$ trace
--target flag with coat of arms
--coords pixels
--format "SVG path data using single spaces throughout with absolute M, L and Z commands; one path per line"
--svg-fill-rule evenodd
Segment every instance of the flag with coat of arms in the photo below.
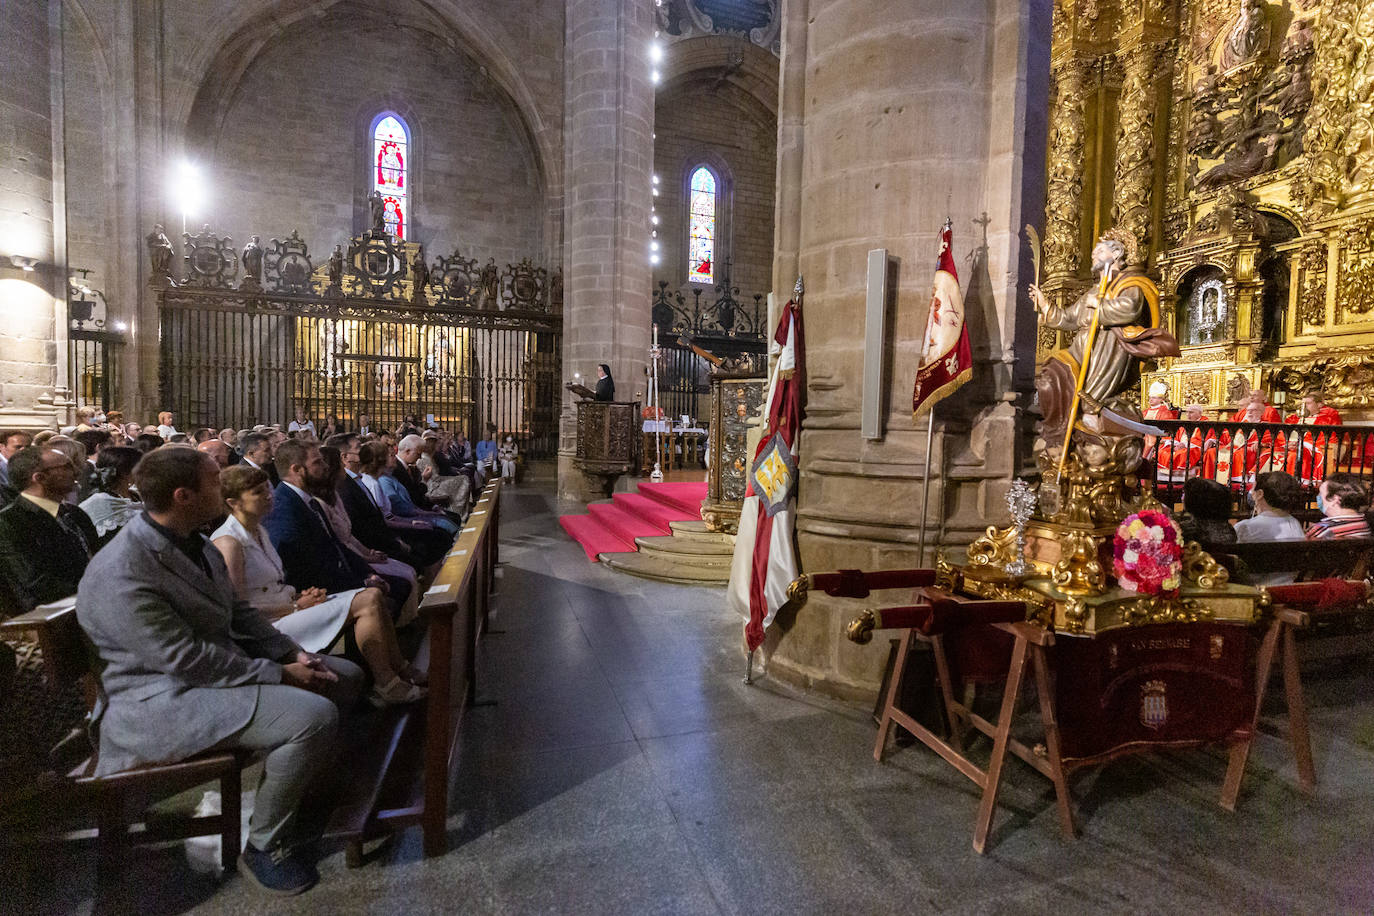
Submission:
M 952 393 L 970 379 L 972 366 L 971 346 L 965 318 L 964 306 L 952 252 L 952 221 L 947 219 L 940 234 L 940 246 L 929 312 L 913 394 L 913 418 L 919 417 L 921 413 Z
M 763 642 L 765 630 L 787 599 L 787 588 L 797 575 L 798 565 L 794 539 L 798 469 L 798 447 L 804 386 L 804 348 L 800 305 L 803 289 L 799 278 L 794 299 L 785 305 L 773 338 L 775 361 L 768 383 L 765 418 L 766 425 L 751 463 L 737 533 L 727 597 L 728 605 L 746 618 L 745 643 L 751 653 Z

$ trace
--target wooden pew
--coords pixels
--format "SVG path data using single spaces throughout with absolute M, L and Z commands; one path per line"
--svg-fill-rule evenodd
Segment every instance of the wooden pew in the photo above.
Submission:
M 324 836 L 345 841 L 346 863 L 353 868 L 363 863 L 363 842 L 374 837 L 420 825 L 423 831 L 423 850 L 428 857 L 447 851 L 448 789 L 464 712 L 474 701 L 476 690 L 476 643 L 486 628 L 495 568 L 498 561 L 500 479 L 488 482 L 443 564 L 438 576 L 420 603 L 420 615 L 428 627 L 415 663 L 429 670 L 429 697 L 419 705 L 385 709 L 345 782 L 346 794 L 336 802 Z
M 1374 621 L 1368 580 L 1374 565 L 1374 539 L 1337 539 L 1314 541 L 1257 542 L 1207 546 L 1208 552 L 1230 572 L 1234 581 L 1244 581 L 1245 577 L 1284 573 L 1292 575 L 1296 585 L 1270 586 L 1274 601 L 1273 616 L 1262 639 L 1256 663 L 1256 724 L 1276 662 L 1280 657 L 1285 699 L 1289 714 L 1289 737 L 1301 790 L 1314 793 L 1316 781 L 1305 697 L 1301 681 L 1301 658 L 1369 652 Z M 1223 805 L 1233 811 L 1240 787 L 1243 765 L 1229 773 L 1223 793 Z M 1299 633 L 1307 635 L 1300 650 Z
M 240 828 L 241 769 L 248 755 L 234 752 L 209 752 L 181 761 L 146 766 L 105 776 L 93 776 L 98 750 L 64 776 L 57 776 L 21 799 L 0 799 L 0 846 L 53 842 L 94 842 L 97 850 L 97 894 L 107 890 L 118 873 L 124 846 L 218 834 L 221 838 L 221 860 L 226 874 L 233 871 L 241 845 Z M 0 635 L 7 639 L 36 638 L 42 649 L 45 682 L 54 690 L 80 682 L 91 705 L 98 691 L 91 650 L 78 622 L 72 601 L 42 607 L 0 622 Z M 150 805 L 197 786 L 218 781 L 223 805 L 219 815 L 151 818 L 146 812 Z M 73 817 L 79 817 L 87 826 L 67 830 Z

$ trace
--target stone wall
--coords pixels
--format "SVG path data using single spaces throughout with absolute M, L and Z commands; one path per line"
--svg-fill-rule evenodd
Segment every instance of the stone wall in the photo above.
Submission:
M 409 171 L 410 215 L 405 237 L 425 243 L 430 256 L 460 248 L 465 255 L 511 262 L 527 256 L 544 260 L 544 188 L 530 140 L 513 105 L 472 60 L 431 34 L 351 17 L 342 21 L 297 25 L 272 42 L 250 65 L 215 137 L 192 138 L 192 148 L 206 150 L 214 228 L 242 245 L 250 232 L 282 237 L 297 228 L 319 257 L 364 228 L 365 213 L 358 203 L 368 187 L 371 157 L 370 122 L 383 110 L 398 110 L 410 127 Z M 192 232 L 201 223 L 193 215 Z
M 687 80 L 659 91 L 655 114 L 655 172 L 660 176 L 659 195 L 656 199 L 662 262 L 654 269 L 655 284 L 664 279 L 672 290 L 687 286 L 687 232 L 688 178 L 697 165 L 705 164 L 722 173 L 722 195 L 719 202 L 716 265 L 717 284 L 723 279 L 726 259 L 732 260 L 731 279 L 746 299 L 756 293 L 768 294 L 772 272 L 775 190 L 776 116 L 747 94 L 730 86 L 716 87 L 708 80 Z
M 52 292 L 65 290 L 65 275 L 60 264 L 62 249 L 55 236 L 53 149 L 53 114 L 48 3 L 34 3 L 9 5 L 0 19 L 0 426 L 51 424 L 59 345 L 64 338 L 54 320 L 59 309 Z M 11 265 L 11 255 L 33 259 L 35 270 L 25 272 Z
M 963 4 L 918 0 L 896 6 L 864 0 L 788 0 L 784 17 L 775 285 L 801 274 L 806 279 L 807 409 L 801 444 L 798 537 L 802 569 L 815 573 L 839 568 L 892 569 L 933 563 L 935 546 L 966 544 L 982 526 L 1005 519 L 1004 494 L 1022 458 L 1018 412 L 1030 374 L 1011 367 L 1033 360 L 1033 314 L 1023 292 L 1029 273 L 1017 235 L 1025 222 L 1040 222 L 1039 153 L 1044 144 L 1044 76 L 1048 67 L 1049 3 L 994 0 Z M 926 422 L 911 416 L 911 393 L 928 306 L 939 231 L 947 215 L 954 222 L 954 247 L 976 359 L 975 380 L 940 406 L 926 480 Z M 843 625 L 864 602 L 836 600 L 815 592 L 790 627 L 779 627 L 765 645 L 770 672 L 840 694 L 870 696 L 878 684 L 887 641 L 860 648 L 842 638 Z M 901 260 L 889 333 L 883 438 L 867 441 L 860 436 L 866 253 L 882 247 Z M 917 548 L 925 487 L 930 491 L 925 557 Z

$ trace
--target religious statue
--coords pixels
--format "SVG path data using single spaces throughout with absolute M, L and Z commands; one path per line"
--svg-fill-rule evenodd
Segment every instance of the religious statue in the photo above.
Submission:
M 495 310 L 499 308 L 499 272 L 493 257 L 488 262 L 481 270 L 480 277 L 480 287 L 481 293 L 479 307 L 485 309 Z
M 1260 111 L 1252 127 L 1244 132 L 1225 161 L 1211 168 L 1198 179 L 1195 189 L 1202 191 L 1272 170 L 1276 166 L 1284 134 L 1280 114 L 1271 110 Z
M 419 245 L 411 267 L 413 288 L 411 299 L 414 304 L 423 304 L 427 302 L 427 295 L 426 291 L 430 281 L 430 269 L 427 264 L 423 245 Z
M 561 270 L 555 270 L 550 277 L 549 300 L 549 311 L 556 313 L 561 313 L 563 309 L 563 276 Z
M 329 283 L 328 290 L 336 294 L 341 292 L 344 267 L 344 256 L 341 244 L 336 245 L 328 260 L 327 271 Z
M 1269 34 L 1265 0 L 1243 0 L 1240 14 L 1227 35 L 1222 47 L 1220 61 L 1222 71 L 1230 70 L 1259 56 L 1267 47 Z
M 162 224 L 155 224 L 153 232 L 146 237 L 147 248 L 149 252 L 151 271 L 154 281 L 170 282 L 171 277 L 172 264 L 174 253 L 172 245 L 166 234 Z
M 385 235 L 385 203 L 379 190 L 373 190 L 367 197 L 371 230 L 374 235 Z
M 1130 430 L 1120 424 L 1132 411 L 1122 396 L 1138 381 L 1140 360 L 1180 355 L 1176 338 L 1161 326 L 1158 288 L 1142 271 L 1126 266 L 1136 260 L 1136 240 L 1128 232 L 1115 228 L 1104 235 L 1091 252 L 1092 268 L 1099 282 L 1067 307 L 1052 306 L 1036 284 L 1030 287 L 1030 296 L 1041 317 L 1042 327 L 1075 333 L 1069 348 L 1052 353 L 1036 379 L 1046 450 L 1058 449 L 1071 425 L 1078 419 L 1087 433 L 1101 436 Z
M 246 275 L 239 286 L 244 289 L 260 289 L 262 285 L 263 265 L 264 255 L 259 236 L 253 235 L 242 251 L 241 259 Z

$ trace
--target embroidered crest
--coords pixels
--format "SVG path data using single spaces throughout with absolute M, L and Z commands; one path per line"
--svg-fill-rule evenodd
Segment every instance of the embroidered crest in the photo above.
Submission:
M 751 471 L 754 492 L 759 496 L 765 513 L 771 517 L 784 508 L 796 485 L 797 471 L 795 459 L 779 432 L 773 436 L 755 461 Z
M 1168 718 L 1167 691 L 1166 683 L 1161 680 L 1149 680 L 1141 687 L 1141 702 L 1139 718 L 1142 725 L 1152 730 L 1157 730 L 1166 724 Z

